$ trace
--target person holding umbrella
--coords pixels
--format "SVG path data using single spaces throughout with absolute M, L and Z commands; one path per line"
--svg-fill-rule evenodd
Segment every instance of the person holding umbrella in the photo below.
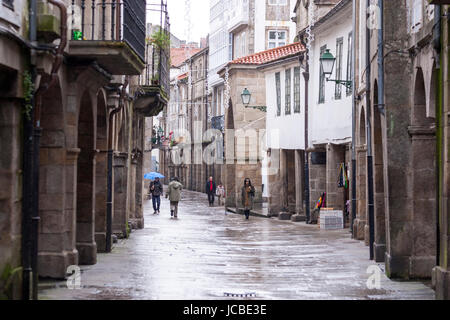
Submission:
M 149 186 L 150 192 L 149 192 L 152 196 L 152 202 L 154 211 L 154 215 L 159 214 L 160 212 L 161 196 L 163 193 L 163 187 L 161 183 L 159 178 L 158 177 L 154 179 L 156 180 L 150 183 L 150 188 Z

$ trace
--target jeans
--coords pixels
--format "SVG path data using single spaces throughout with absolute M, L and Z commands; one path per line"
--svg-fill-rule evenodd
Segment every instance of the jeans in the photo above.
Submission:
M 160 210 L 161 197 L 159 196 L 152 196 L 152 200 L 153 208 L 155 212 L 157 211 L 161 211 Z
M 178 206 L 179 202 L 172 202 L 171 200 L 170 204 L 170 208 L 172 212 L 173 211 L 175 219 L 177 217 L 178 213 Z
M 208 193 L 208 199 L 210 204 L 214 204 L 215 199 L 215 195 L 212 193 Z

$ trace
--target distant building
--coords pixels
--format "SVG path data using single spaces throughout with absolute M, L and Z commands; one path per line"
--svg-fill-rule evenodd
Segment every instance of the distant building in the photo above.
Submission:
M 297 3 L 293 0 L 210 0 L 210 32 L 209 45 L 210 49 L 209 80 L 209 85 L 212 95 L 212 108 L 213 116 L 224 116 L 226 100 L 224 102 L 224 79 L 218 76 L 217 72 L 232 60 L 248 55 L 292 43 L 296 34 L 295 24 L 291 19 L 291 15 Z

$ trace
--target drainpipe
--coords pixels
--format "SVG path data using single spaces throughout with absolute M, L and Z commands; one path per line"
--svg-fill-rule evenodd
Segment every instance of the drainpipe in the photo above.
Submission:
M 374 225 L 375 221 L 374 216 L 374 199 L 373 176 L 373 166 L 372 143 L 371 109 L 371 65 L 370 42 L 371 31 L 367 25 L 366 30 L 366 61 L 366 106 L 367 114 L 366 118 L 367 154 L 367 172 L 368 194 L 368 203 L 369 225 L 369 234 L 370 256 L 370 260 L 374 260 Z M 367 8 L 369 8 L 371 4 L 371 0 L 367 0 Z M 369 17 L 367 13 L 367 20 Z
M 106 245 L 105 252 L 110 253 L 112 249 L 112 219 L 113 215 L 112 211 L 113 205 L 113 196 L 112 192 L 113 180 L 113 150 L 114 148 L 112 134 L 110 134 L 111 139 L 109 141 L 107 173 L 107 210 L 106 223 L 107 227 L 106 234 Z M 124 106 L 124 99 L 129 82 L 128 76 L 126 78 L 124 84 L 123 84 L 119 99 L 119 106 L 110 112 L 109 117 L 109 130 L 112 130 L 113 124 L 114 116 L 122 110 Z
M 309 224 L 311 215 L 310 214 L 310 187 L 309 164 L 309 154 L 308 150 L 309 140 L 309 118 L 308 120 L 309 114 L 309 81 L 310 77 L 309 68 L 309 54 L 310 54 L 308 49 L 306 49 L 305 62 L 305 70 L 303 73 L 305 83 L 305 137 L 304 168 L 305 192 L 305 207 L 306 223 Z
M 356 60 L 355 53 L 356 18 L 356 0 L 353 0 L 352 3 L 352 52 L 352 84 L 352 146 L 352 164 L 351 185 L 352 189 L 351 198 L 351 210 L 352 214 L 351 219 L 351 229 L 352 237 L 355 238 L 354 229 L 354 222 L 356 218 L 356 131 L 356 96 L 355 67 Z
M 378 0 L 378 5 L 380 12 L 379 20 L 378 37 L 378 105 L 374 106 L 379 110 L 380 114 L 385 116 L 385 94 L 384 60 L 384 0 Z
M 442 51 L 441 39 L 442 33 L 441 28 L 441 23 L 442 5 L 435 5 L 434 30 L 434 48 L 437 54 L 436 62 L 437 62 L 436 68 L 440 69 L 438 83 L 437 101 L 436 108 L 437 136 L 436 143 L 437 147 L 436 158 L 436 166 L 438 173 L 436 176 L 436 204 L 436 266 L 440 265 L 441 246 L 440 239 L 440 225 L 441 195 L 441 174 L 443 159 L 443 151 L 442 147 L 443 139 L 442 122 L 444 118 L 443 109 L 444 100 L 442 92 L 443 88 L 442 58 L 441 49 Z
M 191 105 L 190 103 L 191 109 L 191 149 L 191 160 L 190 181 L 190 190 L 194 191 L 193 182 L 193 172 L 195 164 L 195 139 L 194 134 L 195 136 L 194 123 L 194 107 L 192 103 L 193 103 L 194 91 L 194 86 L 192 83 L 192 68 L 193 62 L 191 57 L 190 62 L 191 82 Z M 189 104 L 189 98 L 188 100 L 188 106 Z M 170 156 L 170 151 L 169 154 Z
M 23 173 L 23 204 L 22 213 L 23 217 L 22 226 L 22 265 L 23 269 L 22 278 L 22 300 L 30 300 L 33 298 L 31 293 L 35 284 L 31 279 L 35 279 L 33 275 L 32 260 L 33 243 L 32 230 L 33 204 L 33 176 L 34 140 L 33 132 L 34 112 L 30 112 L 30 118 L 25 117 L 24 124 L 24 134 Z M 29 40 L 31 44 L 30 59 L 32 83 L 36 82 L 37 75 L 36 66 L 36 52 L 33 48 L 37 41 L 37 19 L 36 15 L 37 9 L 37 0 L 31 0 L 29 3 Z M 35 96 L 34 94 L 31 103 L 34 111 L 35 107 Z
M 208 112 L 209 108 L 208 103 L 208 93 L 207 91 L 205 96 L 205 86 L 203 86 L 203 90 L 205 99 L 205 108 L 206 112 L 205 117 L 206 118 L 205 129 L 203 130 L 207 131 L 208 129 Z M 205 55 L 205 57 L 204 70 L 201 70 L 202 74 L 204 77 L 206 84 L 208 86 L 206 73 L 208 62 L 208 57 L 209 51 L 207 51 Z M 209 169 L 205 161 L 204 165 L 205 167 L 205 175 L 208 180 L 210 175 L 208 168 Z M 214 180 L 217 183 L 214 176 L 213 175 Z M 204 183 L 204 181 L 201 182 Z M 203 137 L 202 140 L 203 142 Z M 202 150 L 203 152 L 203 147 Z

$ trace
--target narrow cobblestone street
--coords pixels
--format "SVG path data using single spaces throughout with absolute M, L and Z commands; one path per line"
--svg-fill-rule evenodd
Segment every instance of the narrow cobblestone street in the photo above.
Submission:
M 225 294 L 255 294 L 258 299 L 434 299 L 434 292 L 426 284 L 419 282 L 398 282 L 389 280 L 383 273 L 380 290 L 368 290 L 366 284 L 368 279 L 367 268 L 373 263 L 368 260 L 368 249 L 362 242 L 351 240 L 348 231 L 320 231 L 318 227 L 277 220 L 251 217 L 247 222 L 242 216 L 224 212 L 223 208 L 208 208 L 205 194 L 184 191 L 179 211 L 179 220 L 170 219 L 168 200 L 162 200 L 162 213 L 154 217 L 150 201 L 146 201 L 145 229 L 133 232 L 129 240 L 119 240 L 111 254 L 99 254 L 98 265 L 81 267 L 81 289 L 67 290 L 66 281 L 40 281 L 40 299 L 190 299 L 232 299 Z

